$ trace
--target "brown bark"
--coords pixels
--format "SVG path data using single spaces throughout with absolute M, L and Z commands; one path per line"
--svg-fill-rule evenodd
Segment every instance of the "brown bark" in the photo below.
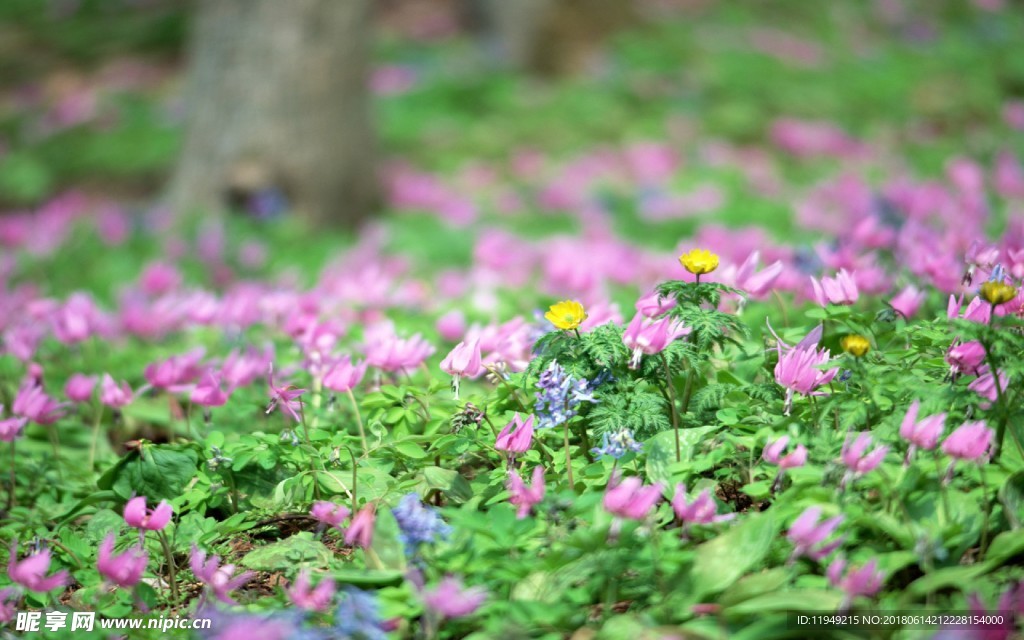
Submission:
M 377 202 L 378 188 L 374 163 L 375 147 L 367 79 L 370 53 L 369 0 L 197 0 L 190 52 L 185 145 L 168 191 L 168 203 L 180 210 L 223 211 L 241 190 L 272 188 L 284 192 L 293 210 L 316 224 L 353 225 L 371 213 Z

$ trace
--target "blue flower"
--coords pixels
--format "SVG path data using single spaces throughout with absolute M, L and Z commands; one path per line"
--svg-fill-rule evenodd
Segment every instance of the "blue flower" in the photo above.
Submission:
M 363 640 L 387 640 L 387 635 L 379 616 L 378 605 L 376 599 L 373 594 L 354 587 L 348 587 L 343 592 L 343 596 L 336 610 L 334 630 L 338 633 L 339 637 Z
M 552 361 L 548 368 L 541 374 L 537 384 L 536 402 L 534 412 L 538 419 L 536 429 L 558 427 L 577 415 L 579 406 L 583 402 L 598 403 L 594 397 L 595 385 L 584 379 L 577 379 L 566 371 L 556 361 Z
M 609 456 L 617 460 L 624 456 L 626 453 L 631 451 L 637 453 L 642 452 L 643 444 L 635 440 L 631 430 L 627 429 L 623 429 L 610 435 L 606 432 L 602 437 L 602 446 L 591 449 L 592 454 L 600 457 Z
M 420 544 L 433 542 L 438 537 L 445 538 L 450 534 L 451 528 L 442 519 L 436 510 L 423 504 L 418 493 L 411 493 L 404 496 L 396 507 L 392 510 L 401 531 L 400 537 L 405 545 L 408 554 L 412 555 Z

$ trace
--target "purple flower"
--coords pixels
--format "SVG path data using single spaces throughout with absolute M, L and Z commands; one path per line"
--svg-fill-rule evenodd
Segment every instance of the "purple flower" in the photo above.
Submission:
M 19 388 L 11 408 L 13 414 L 20 416 L 41 425 L 50 425 L 63 416 L 62 410 L 64 406 L 46 395 L 41 386 L 30 383 L 26 383 Z
M 371 504 L 367 504 L 353 516 L 351 524 L 344 535 L 344 540 L 346 544 L 353 546 L 358 546 L 364 548 L 369 548 L 372 542 L 372 538 L 375 524 L 375 506 Z
M 838 367 L 824 371 L 819 367 L 828 363 L 830 359 L 830 352 L 826 349 L 817 349 L 822 333 L 820 324 L 794 347 L 790 347 L 777 337 L 779 359 L 774 370 L 776 382 L 787 389 L 784 413 L 788 416 L 791 411 L 794 391 L 806 395 L 821 395 L 816 390 L 832 380 L 838 372 Z
M 527 487 L 518 473 L 514 470 L 510 470 L 507 485 L 510 494 L 509 502 L 517 507 L 517 519 L 522 519 L 528 516 L 535 505 L 540 503 L 544 498 L 546 490 L 544 479 L 544 469 L 538 465 L 534 469 L 532 473 L 531 486 Z
M 336 591 L 334 579 L 329 576 L 321 580 L 315 588 L 312 587 L 308 570 L 303 569 L 287 590 L 288 597 L 292 604 L 301 609 L 311 611 L 326 612 L 331 605 Z
M 127 382 L 123 381 L 119 384 L 108 374 L 104 374 L 101 385 L 100 398 L 101 403 L 113 409 L 118 409 L 131 403 L 133 399 L 133 393 Z
M 580 405 L 584 402 L 597 403 L 593 396 L 593 389 L 586 379 L 577 379 L 566 371 L 556 361 L 552 361 L 546 370 L 541 374 L 537 383 L 536 403 L 534 412 L 538 419 L 537 429 L 551 428 L 559 426 L 576 416 Z
M 964 343 L 955 344 L 947 351 L 946 360 L 954 377 L 961 374 L 968 375 L 977 375 L 981 366 L 985 361 L 986 353 L 982 344 L 976 340 Z
M 459 579 L 452 576 L 447 576 L 436 587 L 423 593 L 423 601 L 427 608 L 444 618 L 456 618 L 463 617 L 473 614 L 487 598 L 487 591 L 481 587 L 465 587 Z
M 735 517 L 735 513 L 717 515 L 717 506 L 708 489 L 703 490 L 693 501 L 687 501 L 687 487 L 683 484 L 677 484 L 675 494 L 671 502 L 674 513 L 683 523 L 683 533 L 685 534 L 691 524 L 710 524 L 730 520 Z
M 115 543 L 115 536 L 111 532 L 101 544 L 98 551 L 97 566 L 99 573 L 112 583 L 125 588 L 132 588 L 140 581 L 148 563 L 148 555 L 141 546 L 133 546 L 120 555 L 113 555 Z
M 842 536 L 826 544 L 822 544 L 836 529 L 845 519 L 843 515 L 839 515 L 819 523 L 822 509 L 816 505 L 808 508 L 795 520 L 787 533 L 787 538 L 795 545 L 789 561 L 792 562 L 802 556 L 807 556 L 818 562 L 836 549 L 843 541 Z
M 174 393 L 188 390 L 190 384 L 196 380 L 202 373 L 199 363 L 205 353 L 201 347 L 190 352 L 172 357 L 166 360 L 149 364 L 144 371 L 144 375 L 147 381 L 155 388 Z
M 238 604 L 229 596 L 230 592 L 242 586 L 254 577 L 255 573 L 248 571 L 234 577 L 236 567 L 232 564 L 220 566 L 220 557 L 215 555 L 208 559 L 206 552 L 193 545 L 190 558 L 190 565 L 196 578 L 207 586 L 217 599 L 227 604 Z
M 848 468 L 840 487 L 845 487 L 848 482 L 873 470 L 882 462 L 888 451 L 888 446 L 878 446 L 868 454 L 867 450 L 873 440 L 872 436 L 866 432 L 860 432 L 851 445 L 847 437 L 842 449 L 840 461 Z
M 166 527 L 174 513 L 171 506 L 166 500 L 162 500 L 154 509 L 148 511 L 145 497 L 139 496 L 128 501 L 125 506 L 123 514 L 126 524 L 137 529 L 158 531 Z
M 841 269 L 835 278 L 823 277 L 820 282 L 811 276 L 811 282 L 815 300 L 821 307 L 826 307 L 829 303 L 843 305 L 851 305 L 856 302 L 859 296 L 858 288 L 853 275 L 844 269 Z
M 89 376 L 79 373 L 74 373 L 68 380 L 64 388 L 65 396 L 74 402 L 85 402 L 90 399 L 97 381 L 95 376 Z
M 212 372 L 208 372 L 203 379 L 193 390 L 190 398 L 191 402 L 197 405 L 207 407 L 216 407 L 223 406 L 227 402 L 229 395 L 220 387 L 220 381 L 216 375 Z
M 271 399 L 266 409 L 267 414 L 271 413 L 276 407 L 280 407 L 282 411 L 296 422 L 302 422 L 299 413 L 301 409 L 301 401 L 297 399 L 305 393 L 305 389 L 296 389 L 291 385 L 287 385 L 283 387 L 277 387 L 274 382 L 273 373 L 273 366 L 270 364 L 268 377 Z
M 342 530 L 342 524 L 349 516 L 351 512 L 348 508 L 342 505 L 326 501 L 319 501 L 314 503 L 311 509 L 310 514 L 313 518 L 325 525 L 337 528 Z
M 640 453 L 643 449 L 643 444 L 635 440 L 631 430 L 624 428 L 609 435 L 607 432 L 602 435 L 602 442 L 600 447 L 595 447 L 591 449 L 591 453 L 599 457 L 607 456 L 617 460 L 621 458 L 629 452 Z
M 876 594 L 882 586 L 885 574 L 877 569 L 877 561 L 873 559 L 861 567 L 851 567 L 843 574 L 847 564 L 844 558 L 838 556 L 829 566 L 826 572 L 827 578 L 832 585 L 843 590 L 846 595 L 839 609 L 846 612 L 855 597 L 860 596 L 870 597 Z
M 437 537 L 447 537 L 451 531 L 450 527 L 444 522 L 436 510 L 423 504 L 417 493 L 411 493 L 404 496 L 392 510 L 401 531 L 400 536 L 409 555 L 413 554 L 420 544 L 433 542 Z
M 921 401 L 915 399 L 908 409 L 900 428 L 900 436 L 910 443 L 904 464 L 908 466 L 916 448 L 930 450 L 934 449 L 944 428 L 946 413 L 942 413 L 927 417 L 918 422 L 917 418 Z
M 356 387 L 361 381 L 365 374 L 367 366 L 366 361 L 355 365 L 348 356 L 342 356 L 332 363 L 325 373 L 322 382 L 324 387 L 337 393 L 347 393 Z
M 52 559 L 50 550 L 46 549 L 28 556 L 20 561 L 17 560 L 17 541 L 11 541 L 8 569 L 8 574 L 11 580 L 32 591 L 41 592 L 47 592 L 59 587 L 65 586 L 69 581 L 68 571 L 62 570 L 48 577 L 45 576 L 50 567 Z
M 633 351 L 629 367 L 635 370 L 639 365 L 643 355 L 652 355 L 662 352 L 673 340 L 690 333 L 690 329 L 683 326 L 681 322 L 667 318 L 652 320 L 637 312 L 623 334 L 623 341 L 626 347 Z

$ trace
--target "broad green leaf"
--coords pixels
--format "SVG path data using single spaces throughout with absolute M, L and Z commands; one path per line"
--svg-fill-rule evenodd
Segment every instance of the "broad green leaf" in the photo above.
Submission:
M 709 595 L 720 592 L 730 586 L 751 569 L 760 563 L 767 553 L 778 531 L 778 525 L 772 512 L 748 514 L 741 523 L 710 541 L 699 546 L 696 551 L 695 561 L 690 573 L 697 592 L 703 595 Z
M 151 505 L 163 499 L 171 500 L 181 495 L 189 481 L 195 476 L 198 470 L 198 454 L 193 448 L 174 445 L 158 445 L 146 444 L 139 450 L 132 451 L 107 471 L 97 482 L 99 488 L 112 490 L 121 498 L 128 499 L 135 495 L 145 496 Z
M 644 448 L 646 455 L 646 468 L 647 474 L 651 481 L 661 482 L 667 485 L 673 484 L 673 475 L 670 467 L 676 464 L 676 437 L 674 429 L 661 432 L 644 442 Z M 700 444 L 722 427 L 718 425 L 679 430 L 679 436 L 681 459 L 685 461 L 692 459 Z
M 302 568 L 326 568 L 333 556 L 332 552 L 320 541 L 314 540 L 311 532 L 303 531 L 281 541 L 257 548 L 251 551 L 242 559 L 241 564 L 250 569 L 261 571 L 276 571 L 285 570 L 292 571 Z
M 765 594 L 745 600 L 727 609 L 727 615 L 755 615 L 772 612 L 804 611 L 827 612 L 836 610 L 842 602 L 843 596 L 842 592 L 838 591 L 807 589 L 795 589 Z

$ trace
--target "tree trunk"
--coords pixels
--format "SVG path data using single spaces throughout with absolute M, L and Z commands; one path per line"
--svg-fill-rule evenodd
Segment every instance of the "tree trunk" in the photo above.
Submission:
M 222 211 L 234 205 L 257 207 L 266 215 L 286 206 L 317 225 L 354 225 L 371 213 L 377 203 L 378 189 L 367 77 L 370 51 L 369 0 L 198 0 L 190 50 L 191 58 L 188 80 L 186 135 L 184 147 L 168 192 L 169 204 L 181 210 Z

